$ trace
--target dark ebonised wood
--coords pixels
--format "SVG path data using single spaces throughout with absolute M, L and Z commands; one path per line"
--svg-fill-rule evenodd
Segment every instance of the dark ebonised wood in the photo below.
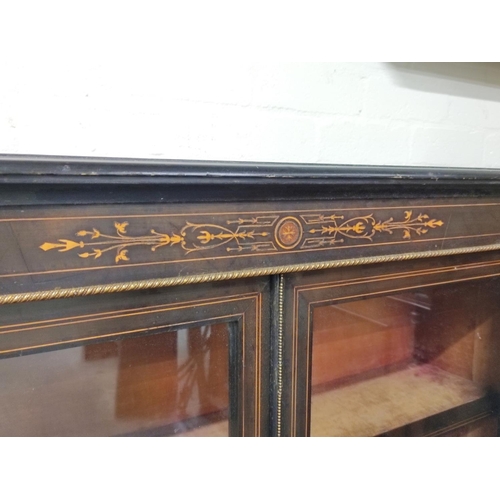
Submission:
M 173 160 L 38 156 L 18 156 L 0 155 L 0 203 L 5 206 L 21 205 L 111 203 L 177 203 L 227 201 L 270 201 L 287 200 L 372 199 L 378 197 L 401 198 L 426 196 L 432 191 L 433 195 L 451 197 L 492 195 L 500 192 L 500 173 L 493 169 L 339 165 Z

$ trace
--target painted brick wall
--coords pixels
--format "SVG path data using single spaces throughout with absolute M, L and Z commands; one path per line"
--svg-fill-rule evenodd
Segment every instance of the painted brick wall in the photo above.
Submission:
M 68 61 L 63 65 L 35 68 L 14 59 L 4 65 L 0 82 L 0 153 L 136 157 L 364 164 L 500 167 L 500 63 L 359 63 L 181 64 L 169 63 L 130 68 L 101 64 L 81 66 L 78 61 Z

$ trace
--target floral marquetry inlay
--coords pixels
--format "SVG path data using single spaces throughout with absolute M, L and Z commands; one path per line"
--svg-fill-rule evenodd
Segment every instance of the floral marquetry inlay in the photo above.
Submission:
M 392 217 L 384 220 L 375 218 L 373 214 L 351 217 L 335 214 L 312 214 L 280 217 L 276 215 L 240 217 L 216 223 L 193 223 L 186 220 L 180 229 L 161 232 L 154 228 L 143 234 L 131 234 L 132 227 L 128 221 L 114 221 L 114 233 L 95 228 L 78 230 L 73 239 L 61 238 L 54 242 L 45 242 L 39 247 L 45 251 L 57 250 L 59 252 L 75 251 L 81 259 L 98 259 L 109 253 L 113 255 L 115 263 L 131 260 L 134 247 L 149 247 L 151 251 L 176 247 L 181 249 L 185 255 L 195 252 L 202 252 L 209 255 L 211 250 L 220 249 L 228 253 L 270 253 L 306 249 L 318 249 L 341 244 L 349 240 L 362 240 L 373 241 L 377 235 L 396 235 L 403 240 L 422 237 L 430 231 L 443 225 L 443 221 L 422 213 L 414 215 L 412 211 L 405 211 L 401 220 L 396 220 Z
M 403 240 L 410 240 L 414 237 L 419 237 L 426 234 L 430 229 L 434 229 L 443 225 L 443 220 L 431 219 L 429 215 L 420 213 L 415 217 L 412 211 L 405 211 L 403 220 L 397 221 L 392 217 L 384 221 L 376 219 L 372 214 L 364 216 L 353 217 L 346 220 L 343 215 L 315 215 L 301 216 L 307 225 L 314 226 L 320 225 L 320 227 L 314 227 L 306 231 L 312 236 L 305 239 L 302 248 L 311 248 L 328 246 L 346 242 L 344 238 L 353 239 L 363 239 L 372 241 L 377 234 L 387 233 L 391 235 L 396 232 L 402 235 Z

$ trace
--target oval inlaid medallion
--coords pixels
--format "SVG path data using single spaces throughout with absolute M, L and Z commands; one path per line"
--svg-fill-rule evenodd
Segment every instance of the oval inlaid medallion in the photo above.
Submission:
M 282 248 L 288 250 L 295 248 L 300 241 L 303 233 L 302 225 L 298 219 L 294 217 L 285 217 L 278 222 L 275 231 L 275 238 L 278 245 Z

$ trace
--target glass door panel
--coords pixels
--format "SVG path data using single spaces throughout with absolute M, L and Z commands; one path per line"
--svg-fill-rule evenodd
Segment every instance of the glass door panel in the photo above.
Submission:
M 49 303 L 15 304 L 3 306 L 0 327 L 0 436 L 258 436 L 269 434 L 269 309 L 261 306 L 268 303 L 268 279 L 262 278 L 165 289 L 56 300 Z
M 0 436 L 105 436 L 114 435 L 167 436 L 227 436 L 229 432 L 228 418 L 229 396 L 231 390 L 229 378 L 229 353 L 230 323 L 219 323 L 136 337 L 4 359 L 0 363 L 0 397 L 3 409 L 0 413 Z
M 437 286 L 384 296 L 375 294 L 359 300 L 332 303 L 313 308 L 312 320 L 311 408 L 310 431 L 311 436 L 439 435 L 498 435 L 496 408 L 497 395 L 500 388 L 500 340 L 497 283 L 491 279 L 471 283 Z

